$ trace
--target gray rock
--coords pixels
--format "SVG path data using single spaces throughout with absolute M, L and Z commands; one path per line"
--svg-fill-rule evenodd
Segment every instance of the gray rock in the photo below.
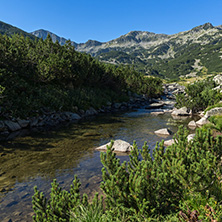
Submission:
M 154 131 L 155 134 L 160 135 L 166 135 L 167 136 L 172 134 L 172 133 L 168 128 L 165 128 L 161 129 Z
M 197 126 L 202 126 L 208 123 L 210 123 L 207 119 L 206 117 L 203 117 L 198 121 L 196 123 Z
M 222 107 L 216 107 L 212 109 L 208 111 L 207 111 L 204 117 L 207 118 L 209 118 L 211 116 L 218 115 L 222 114 Z
M 30 121 L 30 127 L 36 127 L 38 124 L 39 119 L 37 118 L 32 118 Z
M 173 139 L 168 140 L 164 141 L 164 146 L 169 146 L 175 143 L 175 140 Z
M 21 127 L 22 128 L 26 128 L 29 124 L 30 122 L 27 120 L 19 120 L 18 123 Z
M 95 109 L 91 107 L 89 110 L 86 110 L 85 115 L 86 116 L 91 116 L 99 114 L 98 113 Z
M 115 140 L 112 148 L 113 148 L 115 152 L 127 152 L 131 151 L 132 147 L 128 142 L 121 140 Z M 107 146 L 109 146 L 111 142 L 108 143 L 97 148 L 95 149 L 98 150 L 107 150 Z
M 9 131 L 12 131 L 13 132 L 21 129 L 21 126 L 16 122 L 14 122 L 6 120 L 5 122 L 4 120 L 5 125 L 8 127 Z
M 183 107 L 179 109 L 177 109 L 175 108 L 173 112 L 172 111 L 171 115 L 180 116 L 187 116 L 192 115 L 191 109 L 190 111 L 187 107 Z
M 65 112 L 63 113 L 67 118 L 66 119 L 71 121 L 76 120 L 82 119 L 81 118 L 78 114 L 70 112 Z
M 219 75 L 216 75 L 213 79 L 214 82 L 220 85 L 222 85 L 222 74 L 217 74 Z
M 188 125 L 189 128 L 196 128 L 197 126 L 195 121 L 193 120 L 189 122 Z

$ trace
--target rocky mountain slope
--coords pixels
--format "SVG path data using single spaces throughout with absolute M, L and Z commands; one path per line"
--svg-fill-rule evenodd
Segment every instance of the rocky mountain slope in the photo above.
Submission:
M 60 37 L 53 33 L 45 30 L 43 29 L 42 29 L 29 33 L 39 38 L 42 38 L 44 40 L 46 39 L 47 35 L 50 35 L 52 39 L 53 43 L 54 42 L 58 41 L 60 45 L 64 45 L 66 42 L 68 40 L 62 37 Z M 72 41 L 71 40 L 72 45 L 76 47 L 77 43 L 76 43 Z
M 77 51 L 89 53 L 104 62 L 118 65 L 121 64 L 133 64 L 135 68 L 147 74 L 156 75 L 163 77 L 177 78 L 178 76 L 196 73 L 199 73 L 207 71 L 211 71 L 222 72 L 222 67 L 221 63 L 222 55 L 222 26 L 215 27 L 210 23 L 206 23 L 190 30 L 171 35 L 161 34 L 156 34 L 151 32 L 141 31 L 132 31 L 113 40 L 106 42 L 101 42 L 90 40 L 85 43 L 76 44 L 75 42 L 72 42 Z M 45 38 L 47 35 L 42 36 L 41 33 L 44 31 L 40 30 L 32 33 L 36 36 Z M 59 41 L 62 45 L 65 42 L 60 39 Z
M 206 73 L 210 73 L 214 72 L 218 73 L 222 72 L 222 26 L 214 26 L 210 23 L 206 23 L 190 30 L 171 35 L 163 34 L 157 34 L 145 31 L 132 31 L 113 40 L 106 42 L 101 42 L 93 40 L 89 40 L 85 43 L 78 44 L 72 41 L 71 44 L 75 47 L 77 51 L 88 53 L 104 62 L 116 65 L 122 64 L 127 65 L 133 65 L 138 70 L 147 74 L 170 78 L 178 78 L 178 76 L 185 75 L 191 76 Z M 29 33 L 33 36 L 45 39 L 49 33 L 55 43 L 56 39 L 63 46 L 67 40 L 48 31 L 42 29 Z M 2 30 L 0 22 L 0 32 L 4 33 L 6 29 Z

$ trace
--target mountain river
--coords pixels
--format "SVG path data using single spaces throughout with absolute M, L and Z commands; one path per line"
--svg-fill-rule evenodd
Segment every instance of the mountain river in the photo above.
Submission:
M 22 137 L 18 137 L 9 141 L 0 142 L 0 221 L 4 222 L 25 221 L 32 221 L 33 210 L 32 209 L 32 196 L 34 193 L 33 187 L 37 184 L 39 190 L 43 191 L 47 195 L 50 193 L 51 183 L 55 177 L 62 188 L 69 189 L 75 174 L 77 175 L 81 182 L 81 192 L 86 192 L 91 198 L 99 189 L 99 185 L 101 181 L 101 173 L 102 165 L 100 162 L 100 152 L 95 150 L 95 148 L 108 142 L 112 139 L 122 139 L 132 144 L 135 139 L 140 149 L 146 140 L 152 152 L 157 141 L 172 139 L 172 136 L 165 137 L 160 137 L 154 134 L 154 131 L 163 128 L 169 128 L 174 134 L 177 130 L 179 125 L 186 125 L 192 118 L 182 119 L 173 119 L 169 113 L 156 116 L 149 113 L 155 110 L 149 110 L 141 108 L 136 110 L 123 113 L 100 115 L 87 120 L 61 127 L 57 129 L 45 132 L 36 132 Z M 121 161 L 128 160 L 128 155 L 119 155 Z

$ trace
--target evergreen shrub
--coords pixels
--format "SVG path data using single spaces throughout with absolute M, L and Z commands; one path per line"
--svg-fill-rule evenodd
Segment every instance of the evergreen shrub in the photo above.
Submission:
M 181 221 L 187 221 L 181 215 L 189 217 L 189 210 L 198 210 L 197 218 L 203 218 L 210 222 L 209 211 L 212 208 L 215 212 L 214 218 L 219 218 L 218 221 L 222 220 L 221 215 L 221 201 L 222 197 L 221 174 L 222 137 L 215 138 L 211 136 L 210 130 L 197 129 L 195 139 L 189 143 L 187 140 L 188 130 L 180 128 L 175 137 L 175 144 L 166 148 L 163 146 L 163 142 L 157 144 L 151 156 L 150 150 L 146 142 L 140 151 L 134 141 L 129 162 L 120 163 L 120 161 L 112 150 L 112 143 L 108 148 L 106 153 L 101 153 L 101 161 L 103 165 L 102 174 L 103 181 L 101 185 L 105 200 L 96 195 L 93 202 L 89 203 L 86 195 L 80 196 L 79 191 L 80 183 L 76 177 L 69 192 L 62 190 L 55 181 L 52 184 L 51 196 L 48 201 L 35 187 L 35 194 L 33 197 L 33 208 L 35 212 L 34 221 L 78 221 L 77 218 L 85 212 L 84 218 L 95 216 L 92 211 L 101 218 L 107 218 L 103 221 L 176 221 L 178 215 Z

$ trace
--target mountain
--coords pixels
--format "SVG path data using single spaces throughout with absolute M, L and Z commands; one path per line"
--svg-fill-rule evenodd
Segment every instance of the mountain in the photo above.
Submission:
M 133 64 L 135 68 L 147 74 L 155 75 L 163 77 L 177 78 L 181 75 L 186 75 L 194 72 L 199 73 L 204 70 L 222 72 L 222 66 L 221 62 L 222 56 L 222 52 L 220 48 L 222 48 L 222 25 L 214 27 L 211 23 L 206 23 L 190 30 L 171 35 L 163 34 L 157 34 L 145 31 L 132 31 L 113 40 L 106 42 L 99 42 L 94 40 L 90 40 L 85 43 L 75 44 L 77 43 L 72 42 L 77 51 L 88 53 L 97 58 L 101 61 L 117 65 L 122 64 L 129 65 Z M 57 39 L 62 45 L 66 39 L 57 36 L 47 31 L 37 30 L 38 34 L 35 32 L 31 33 L 38 37 L 46 38 L 47 34 L 51 35 L 54 41 Z
M 107 42 L 101 42 L 93 40 L 89 40 L 85 43 L 78 44 L 72 41 L 70 41 L 77 51 L 82 52 L 89 53 L 93 56 L 106 63 L 110 63 L 116 65 L 124 64 L 125 65 L 133 65 L 138 70 L 149 75 L 153 75 L 165 78 L 177 78 L 182 75 L 190 75 L 217 72 L 222 72 L 222 25 L 214 26 L 210 23 L 206 23 L 190 30 L 171 35 L 163 34 L 157 34 L 145 31 L 133 31 Z M 64 45 L 67 39 L 58 36 L 51 32 L 42 29 L 29 33 L 17 28 L 2 22 L 0 22 L 0 33 L 10 35 L 14 33 L 19 33 L 32 38 L 36 37 L 45 39 L 49 33 L 55 43 L 56 40 L 62 45 Z
M 9 24 L 5 23 L 1 21 L 0 22 L 0 34 L 5 34 L 10 36 L 14 34 L 18 34 L 23 35 L 26 37 L 31 37 L 29 38 L 34 39 L 36 38 L 35 36 L 20 29 Z
M 43 38 L 41 39 L 45 40 L 48 34 L 51 36 L 53 42 L 54 42 L 58 41 L 60 45 L 64 45 L 66 42 L 68 40 L 62 37 L 59 37 L 59 36 L 53 33 L 43 29 L 42 29 L 29 33 L 39 38 Z M 76 47 L 77 45 L 77 43 L 76 43 L 72 41 L 71 40 L 71 44 Z

